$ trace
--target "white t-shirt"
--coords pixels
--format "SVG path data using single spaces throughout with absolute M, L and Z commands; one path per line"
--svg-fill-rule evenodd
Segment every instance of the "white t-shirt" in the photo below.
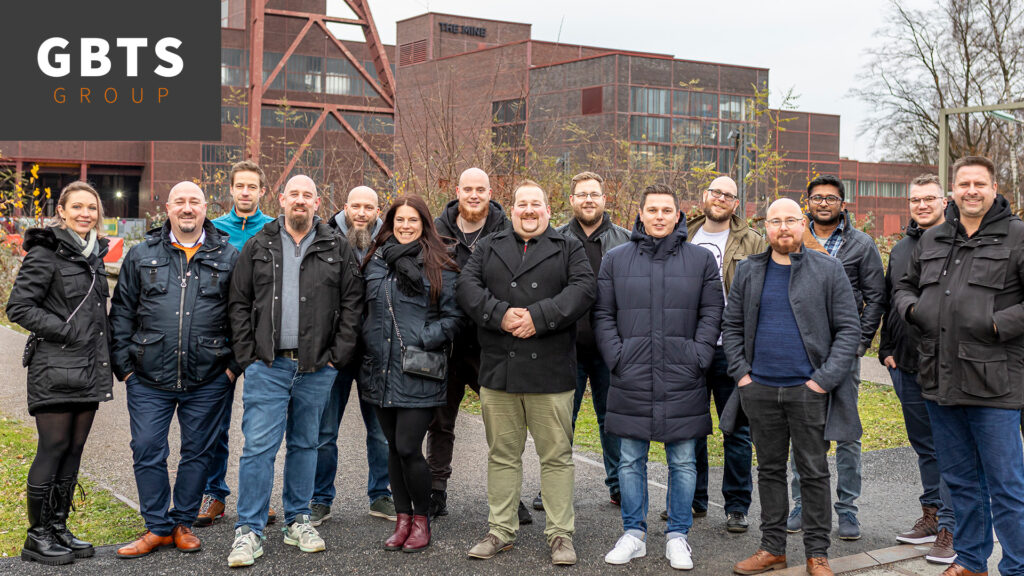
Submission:
M 723 268 L 724 256 L 726 245 L 730 231 L 727 229 L 721 232 L 713 233 L 708 233 L 702 226 L 696 232 L 690 242 L 708 249 L 714 256 L 722 279 L 723 297 L 727 300 L 724 283 L 724 272 Z M 717 345 L 722 346 L 721 334 Z

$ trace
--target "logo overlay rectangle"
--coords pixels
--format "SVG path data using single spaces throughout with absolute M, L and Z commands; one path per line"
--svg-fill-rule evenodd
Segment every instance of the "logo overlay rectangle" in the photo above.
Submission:
M 220 140 L 220 3 L 210 0 L 145 1 L 133 0 L 37 0 L 6 2 L 4 8 L 5 31 L 2 52 L 7 81 L 0 93 L 0 140 Z

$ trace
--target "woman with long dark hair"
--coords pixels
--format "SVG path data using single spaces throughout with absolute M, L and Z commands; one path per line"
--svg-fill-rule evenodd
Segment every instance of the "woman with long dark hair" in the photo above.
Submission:
M 38 449 L 27 478 L 28 532 L 21 558 L 51 565 L 66 564 L 95 554 L 92 545 L 75 537 L 66 526 L 83 451 L 99 403 L 112 399 L 112 381 L 108 345 L 109 331 L 105 312 L 109 289 L 102 257 L 107 253 L 107 240 L 99 236 L 102 224 L 102 207 L 98 192 L 88 184 L 77 180 L 63 189 L 57 203 L 59 226 L 28 229 L 23 247 L 27 252 L 15 281 L 6 309 L 8 318 L 31 332 L 24 360 L 28 369 L 27 392 L 29 413 L 37 419 Z
M 464 318 L 454 298 L 457 267 L 435 228 L 426 203 L 418 196 L 399 197 L 387 212 L 382 226 L 363 263 L 366 288 L 367 313 L 363 326 L 363 337 L 366 347 L 359 384 L 362 399 L 375 405 L 380 423 L 389 443 L 389 476 L 397 514 L 395 530 L 384 546 L 386 550 L 421 551 L 430 544 L 430 530 L 428 514 L 431 476 L 421 447 L 436 407 L 446 404 L 446 378 L 437 374 L 438 362 L 446 363 L 449 348 Z

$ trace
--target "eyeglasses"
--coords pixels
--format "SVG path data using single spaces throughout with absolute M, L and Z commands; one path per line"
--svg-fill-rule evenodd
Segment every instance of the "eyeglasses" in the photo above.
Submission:
M 718 199 L 730 201 L 737 200 L 738 196 L 734 194 L 715 189 L 708 189 L 707 191 L 713 198 Z
M 808 198 L 810 203 L 821 205 L 822 204 L 830 206 L 834 206 L 840 204 L 843 200 L 838 196 L 827 196 L 815 195 Z
M 603 197 L 603 192 L 599 191 L 593 192 L 574 192 L 572 195 L 577 199 L 585 199 L 589 198 L 598 199 Z
M 773 228 L 778 228 L 784 225 L 788 228 L 793 228 L 803 221 L 800 219 L 791 217 L 791 218 L 782 219 L 776 218 L 765 221 L 767 225 Z
M 935 196 L 925 196 L 927 197 L 909 198 L 909 205 L 914 206 L 921 204 L 930 204 L 939 200 L 941 200 L 941 197 Z

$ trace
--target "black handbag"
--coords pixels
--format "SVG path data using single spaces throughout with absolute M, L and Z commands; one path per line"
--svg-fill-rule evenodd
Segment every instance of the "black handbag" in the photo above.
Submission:
M 406 346 L 403 341 L 394 311 L 389 290 L 390 281 L 385 280 L 385 294 L 389 311 L 392 317 L 394 329 L 401 348 L 402 369 L 404 373 L 419 377 L 437 381 L 445 381 L 447 372 L 447 355 L 443 352 L 427 351 L 415 346 Z
M 38 337 L 34 332 L 29 334 L 23 351 L 22 364 L 26 368 L 30 365 L 38 347 L 38 343 L 44 340 L 40 337 Z M 90 269 L 92 280 L 84 298 L 65 321 L 65 324 L 69 323 L 89 298 L 95 285 L 96 279 L 96 272 Z

